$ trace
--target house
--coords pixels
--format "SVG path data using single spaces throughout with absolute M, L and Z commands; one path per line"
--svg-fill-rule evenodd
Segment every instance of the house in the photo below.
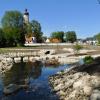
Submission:
M 90 45 L 97 45 L 98 43 L 98 41 L 96 40 L 87 40 L 86 43 Z
M 25 37 L 25 43 L 28 44 L 36 43 L 36 38 L 34 37 Z
M 81 44 L 90 45 L 97 45 L 98 43 L 99 42 L 95 39 L 90 37 L 89 38 L 83 39 L 77 39 L 77 43 Z
M 50 43 L 50 39 L 48 37 L 46 41 L 44 42 L 49 43 Z
M 51 38 L 50 41 L 52 43 L 61 43 L 61 40 L 57 38 Z

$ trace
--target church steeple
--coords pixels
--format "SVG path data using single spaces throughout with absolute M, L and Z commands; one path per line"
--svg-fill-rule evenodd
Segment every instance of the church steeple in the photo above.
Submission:
M 28 13 L 27 9 L 25 9 L 24 16 L 23 15 L 24 21 L 24 23 L 27 24 L 29 23 L 29 11 Z

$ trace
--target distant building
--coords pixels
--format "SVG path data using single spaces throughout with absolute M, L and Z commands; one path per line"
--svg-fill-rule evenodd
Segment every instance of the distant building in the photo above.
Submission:
M 52 43 L 61 43 L 61 40 L 57 38 L 51 38 L 50 41 Z
M 26 39 L 25 44 L 29 44 L 36 43 L 36 38 L 34 37 L 25 37 L 25 41 Z
M 46 41 L 44 42 L 49 43 L 50 43 L 50 39 L 48 37 Z
M 98 41 L 93 38 L 87 38 L 85 39 L 77 39 L 77 43 L 81 44 L 90 45 L 97 45 L 98 43 Z
M 96 40 L 87 40 L 86 43 L 90 45 L 97 45 L 98 43 L 98 41 Z

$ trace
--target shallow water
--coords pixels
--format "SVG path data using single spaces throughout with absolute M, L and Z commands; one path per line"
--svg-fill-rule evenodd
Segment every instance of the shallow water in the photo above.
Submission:
M 0 100 L 59 100 L 59 97 L 52 92 L 51 89 L 51 88 L 48 82 L 48 77 L 51 75 L 53 75 L 57 73 L 57 72 L 69 67 L 66 63 L 66 65 L 52 66 L 45 66 L 40 62 L 35 63 L 27 62 L 29 63 L 25 63 L 21 62 L 23 63 L 14 64 L 12 68 L 10 69 L 12 70 L 7 71 L 3 77 L 2 78 L 2 74 L 0 77 Z M 28 84 L 29 86 L 28 90 L 27 88 L 26 90 L 22 89 L 18 92 L 8 96 L 3 95 L 3 93 L 2 92 L 4 87 L 9 85 L 10 84 L 15 84 L 19 85 Z

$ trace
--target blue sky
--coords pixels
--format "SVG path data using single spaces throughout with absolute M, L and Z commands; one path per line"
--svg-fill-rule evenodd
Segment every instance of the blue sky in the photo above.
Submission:
M 42 29 L 42 30 L 46 36 L 50 36 L 51 32 L 56 31 L 76 31 L 78 38 L 83 38 L 95 35 L 96 33 L 100 32 L 100 5 L 97 0 L 0 0 L 0 21 L 3 16 L 5 12 L 5 11 L 12 10 L 18 10 L 22 12 L 23 13 L 25 8 L 27 8 L 30 14 L 30 20 L 35 19 L 33 20 L 37 20 L 41 23 Z

